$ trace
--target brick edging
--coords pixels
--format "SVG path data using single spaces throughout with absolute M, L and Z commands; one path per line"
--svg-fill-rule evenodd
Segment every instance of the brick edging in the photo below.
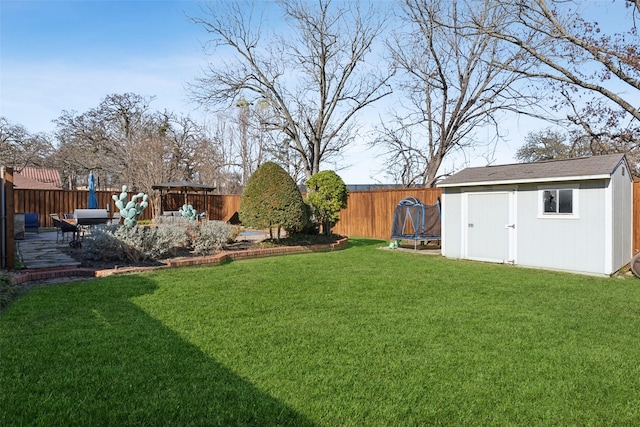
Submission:
M 237 260 L 316 252 L 328 252 L 345 249 L 348 245 L 348 237 L 343 237 L 334 243 L 303 246 L 291 246 L 241 250 L 197 257 L 177 258 L 166 260 L 163 265 L 147 267 L 131 267 L 99 270 L 87 268 L 62 268 L 33 271 L 25 271 L 12 275 L 12 284 L 19 285 L 34 281 L 41 281 L 60 278 L 73 277 L 105 277 L 118 274 L 136 273 L 141 272 L 161 269 L 192 266 L 219 265 L 226 262 Z

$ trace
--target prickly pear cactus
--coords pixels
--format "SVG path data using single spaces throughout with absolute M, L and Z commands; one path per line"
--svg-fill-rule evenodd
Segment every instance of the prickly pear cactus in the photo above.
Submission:
M 131 227 L 137 225 L 137 220 L 141 215 L 143 210 L 148 207 L 148 195 L 141 192 L 133 196 L 130 201 L 127 201 L 128 194 L 127 193 L 127 186 L 123 185 L 121 195 L 113 195 L 112 197 L 115 202 L 115 206 L 119 209 L 121 215 L 124 220 L 124 226 Z
M 185 218 L 191 221 L 196 221 L 197 217 L 197 213 L 193 206 L 191 205 L 184 204 L 182 208 L 179 209 L 179 212 L 183 218 Z

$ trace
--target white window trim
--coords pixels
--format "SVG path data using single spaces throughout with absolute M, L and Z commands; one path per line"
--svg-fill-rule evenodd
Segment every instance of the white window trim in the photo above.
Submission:
M 570 184 L 562 184 L 538 186 L 537 190 L 538 208 L 537 218 L 542 219 L 551 219 L 555 220 L 560 219 L 579 219 L 579 185 L 575 183 Z M 543 192 L 546 190 L 562 190 L 564 189 L 572 189 L 572 209 L 573 213 L 569 214 L 565 213 L 544 213 Z

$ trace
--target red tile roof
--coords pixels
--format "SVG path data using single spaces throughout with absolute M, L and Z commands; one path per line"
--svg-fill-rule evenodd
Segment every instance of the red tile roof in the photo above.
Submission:
M 14 189 L 29 189 L 44 190 L 59 189 L 51 184 L 42 182 L 23 176 L 19 174 L 14 174 Z
M 62 181 L 59 172 L 54 169 L 49 169 L 29 167 L 25 167 L 20 170 L 16 169 L 14 171 L 14 188 L 19 189 L 62 189 Z

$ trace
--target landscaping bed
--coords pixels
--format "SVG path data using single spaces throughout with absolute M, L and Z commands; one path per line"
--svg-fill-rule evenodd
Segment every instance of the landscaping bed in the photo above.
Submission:
M 191 260 L 196 261 L 200 259 L 214 257 L 221 258 L 221 255 L 237 253 L 243 251 L 268 251 L 274 248 L 305 247 L 320 245 L 330 245 L 335 244 L 345 237 L 337 235 L 328 236 L 324 235 L 296 235 L 280 239 L 268 239 L 260 241 L 252 240 L 239 240 L 224 244 L 221 249 L 206 255 L 197 254 L 187 248 L 182 248 L 174 252 L 169 256 L 153 260 L 126 261 L 118 260 L 98 260 L 90 258 L 82 248 L 73 248 L 66 246 L 60 249 L 81 263 L 79 267 L 97 270 L 118 270 L 167 266 L 172 264 L 176 265 L 177 261 Z M 195 262 L 192 264 L 201 264 L 204 262 Z

